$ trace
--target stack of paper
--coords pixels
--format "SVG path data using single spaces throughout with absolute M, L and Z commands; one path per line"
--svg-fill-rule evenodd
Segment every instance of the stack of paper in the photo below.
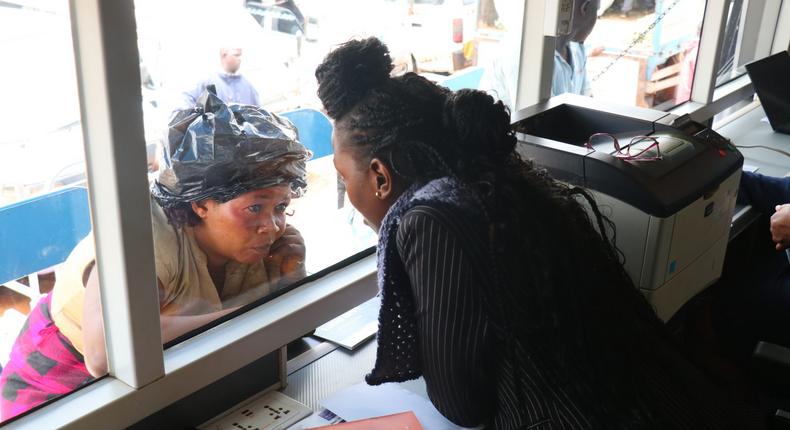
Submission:
M 381 302 L 379 297 L 374 297 L 330 321 L 316 328 L 314 335 L 339 345 L 347 349 L 352 350 L 358 346 L 364 341 L 372 337 L 376 332 L 378 328 L 378 314 Z
M 342 430 L 352 430 L 356 429 L 365 430 L 423 430 L 423 429 L 413 412 L 404 412 L 402 413 L 355 421 L 332 425 L 315 427 L 311 430 L 327 429 Z
M 306 429 L 341 421 L 355 421 L 396 414 L 404 412 L 412 412 L 425 430 L 449 430 L 464 429 L 445 419 L 428 399 L 407 390 L 394 383 L 383 384 L 378 386 L 370 386 L 365 383 L 360 383 L 335 393 L 324 399 L 321 403 L 325 409 L 303 421 L 296 428 Z

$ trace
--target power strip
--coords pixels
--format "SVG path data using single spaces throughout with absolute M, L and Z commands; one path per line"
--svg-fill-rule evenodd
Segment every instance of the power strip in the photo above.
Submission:
M 312 410 L 303 404 L 277 391 L 270 391 L 202 425 L 200 430 L 274 430 L 285 429 L 311 414 Z

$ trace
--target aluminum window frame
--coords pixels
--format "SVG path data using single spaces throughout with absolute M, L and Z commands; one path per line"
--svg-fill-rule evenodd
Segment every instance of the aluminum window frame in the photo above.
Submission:
M 374 296 L 377 292 L 375 256 L 371 255 L 313 282 L 304 285 L 166 350 L 164 354 L 164 376 L 136 389 L 117 378 L 109 376 L 28 415 L 6 424 L 7 429 L 50 428 L 77 429 L 126 428 L 172 403 L 234 372 L 264 355 L 276 350 L 293 339 Z
M 163 352 L 159 332 L 159 317 L 155 291 L 141 295 L 133 286 L 154 281 L 150 211 L 145 166 L 140 85 L 133 0 L 70 0 L 75 59 L 77 63 L 91 200 L 101 283 L 115 288 L 101 288 L 111 375 L 25 416 L 4 424 L 8 428 L 115 428 L 128 426 L 177 400 L 229 374 L 294 338 L 375 295 L 375 256 L 369 256 L 313 282 L 307 284 Z M 689 112 L 698 120 L 705 120 L 751 95 L 747 76 L 713 89 L 716 60 L 721 42 L 726 0 L 707 0 L 700 50 L 703 66 L 695 69 L 695 83 L 701 82 L 700 90 L 692 93 L 692 101 L 670 112 Z M 516 100 L 519 109 L 549 98 L 553 70 L 554 38 L 545 35 L 546 0 L 525 0 Z M 790 44 L 790 1 L 783 1 L 772 43 L 772 53 L 787 49 Z
M 721 46 L 724 37 L 729 0 L 706 0 L 699 52 L 695 71 L 691 97 L 689 101 L 670 109 L 669 113 L 680 115 L 687 113 L 695 120 L 701 122 L 709 121 L 714 116 L 741 101 L 746 100 L 753 96 L 754 91 L 746 74 L 718 87 L 715 86 L 716 72 Z M 525 8 L 524 29 L 517 90 L 517 110 L 549 99 L 551 95 L 551 77 L 553 73 L 553 55 L 554 37 L 546 36 L 548 29 L 557 28 L 557 23 L 546 22 L 547 7 L 557 7 L 557 0 L 528 0 Z M 760 43 L 772 43 L 771 52 L 775 53 L 789 48 L 790 42 L 790 1 L 783 0 L 772 40 L 764 36 L 768 31 L 761 27 Z M 539 52 L 542 58 L 538 59 L 529 53 Z M 534 82 L 538 85 L 524 85 L 523 82 Z M 553 14 L 556 21 L 558 14 Z
M 716 67 L 719 61 L 718 57 L 724 37 L 727 8 L 730 0 L 707 0 L 706 9 L 700 45 L 700 53 L 695 71 L 694 81 L 691 100 L 669 111 L 673 114 L 679 115 L 687 113 L 695 120 L 699 122 L 707 122 L 712 120 L 714 116 L 743 101 L 752 100 L 755 92 L 747 73 L 717 87 L 715 86 L 716 74 Z M 790 48 L 790 1 L 784 0 L 779 7 L 779 15 L 774 25 L 772 38 L 766 37 L 768 31 L 764 26 L 759 29 L 761 35 L 753 35 L 759 39 L 761 44 L 770 44 L 770 50 L 772 54 Z M 698 92 L 693 91 L 697 86 L 698 78 L 701 84 Z M 700 62 L 704 63 L 700 69 Z M 764 2 L 767 5 L 774 6 Z
M 24 416 L 2 423 L 7 428 L 125 428 L 205 386 L 235 371 L 375 295 L 377 291 L 375 256 L 368 256 L 312 282 L 308 283 L 162 352 L 158 299 L 155 288 L 138 288 L 156 283 L 150 208 L 144 141 L 136 30 L 133 0 L 69 0 L 88 177 L 91 213 L 95 238 L 109 367 L 108 376 Z

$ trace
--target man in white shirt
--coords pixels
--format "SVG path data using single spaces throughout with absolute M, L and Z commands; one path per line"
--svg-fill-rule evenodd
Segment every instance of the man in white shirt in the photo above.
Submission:
M 570 33 L 566 35 L 561 35 L 556 38 L 554 58 L 554 70 L 552 82 L 552 96 L 568 92 L 587 96 L 591 95 L 590 84 L 586 69 L 587 55 L 583 44 L 592 31 L 597 19 L 597 11 L 601 0 L 575 0 L 574 5 L 572 27 Z
M 574 5 L 575 16 L 571 33 L 557 38 L 554 56 L 554 72 L 552 82 L 552 96 L 568 92 L 586 95 L 591 95 L 589 80 L 586 71 L 586 51 L 582 43 L 589 35 L 597 19 L 597 10 L 600 0 L 575 0 Z M 516 7 L 510 2 L 502 1 L 495 4 L 508 31 L 498 47 L 499 52 L 485 68 L 485 72 L 479 88 L 488 91 L 491 95 L 500 100 L 513 111 L 515 111 L 516 85 L 518 70 L 518 61 L 521 44 L 521 28 L 517 18 L 523 16 L 523 9 Z M 565 59 L 562 53 L 564 51 L 570 60 Z

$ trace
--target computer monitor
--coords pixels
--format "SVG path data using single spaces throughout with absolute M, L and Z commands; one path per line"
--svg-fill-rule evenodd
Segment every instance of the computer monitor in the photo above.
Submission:
M 770 123 L 774 131 L 790 134 L 790 78 L 790 53 L 783 51 L 746 65 L 747 71 Z

